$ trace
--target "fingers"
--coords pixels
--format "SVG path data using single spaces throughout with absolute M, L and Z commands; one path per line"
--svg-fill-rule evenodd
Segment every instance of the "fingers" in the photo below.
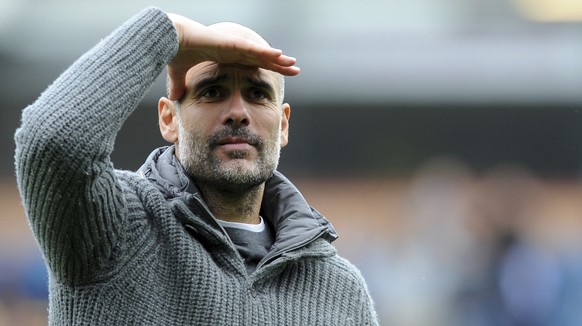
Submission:
M 289 76 L 293 76 L 299 74 L 299 68 L 295 66 L 297 59 L 293 57 L 285 55 L 282 50 L 273 48 L 266 44 L 258 43 L 254 41 L 237 37 L 232 37 L 229 43 L 221 49 L 220 58 L 212 61 L 223 63 L 234 63 L 248 66 L 252 66 L 274 71 Z
M 297 61 L 296 58 L 284 55 L 280 55 L 276 60 L 275 65 L 268 67 L 263 67 L 266 69 L 272 70 L 286 76 L 294 76 L 300 73 L 300 68 L 295 65 Z
M 296 58 L 283 54 L 282 50 L 276 49 L 262 44 L 258 44 L 247 40 L 243 40 L 249 44 L 249 46 L 243 50 L 240 50 L 236 59 L 232 58 L 227 58 L 227 54 L 223 52 L 223 63 L 237 63 L 242 65 L 258 67 L 277 72 L 286 76 L 296 76 L 300 71 L 299 67 L 295 66 L 297 62 Z
M 264 66 L 263 68 L 274 71 L 281 74 L 285 76 L 295 76 L 299 74 L 300 72 L 300 68 L 294 65 L 288 66 L 274 65 Z

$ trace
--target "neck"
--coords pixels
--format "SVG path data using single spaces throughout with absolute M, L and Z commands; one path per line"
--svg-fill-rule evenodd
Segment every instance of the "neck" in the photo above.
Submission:
M 197 184 L 210 210 L 216 218 L 226 221 L 233 222 L 253 224 L 260 223 L 259 213 L 263 195 L 264 184 L 252 188 L 244 192 L 236 193 L 220 190 L 205 184 Z

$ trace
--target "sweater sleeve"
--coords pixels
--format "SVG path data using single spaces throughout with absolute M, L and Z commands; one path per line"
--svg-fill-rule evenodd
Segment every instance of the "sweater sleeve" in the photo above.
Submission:
M 121 187 L 116 178 L 110 158 L 116 134 L 129 114 L 135 109 L 145 93 L 178 50 L 177 34 L 172 23 L 164 12 L 154 7 L 144 10 L 126 22 L 80 58 L 43 92 L 37 100 L 23 111 L 21 125 L 15 135 L 16 146 L 15 163 L 18 186 L 30 225 L 53 276 L 63 283 L 80 284 L 91 282 L 99 269 L 104 268 L 111 260 L 113 251 L 123 237 L 124 219 L 127 210 Z

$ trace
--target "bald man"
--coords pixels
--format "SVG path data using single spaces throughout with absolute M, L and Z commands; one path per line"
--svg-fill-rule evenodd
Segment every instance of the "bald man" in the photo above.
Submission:
M 360 271 L 337 254 L 331 243 L 338 236 L 329 222 L 307 203 L 292 183 L 276 170 L 281 148 L 288 143 L 290 105 L 284 102 L 284 77 L 299 74 L 295 59 L 272 47 L 254 31 L 231 22 L 204 26 L 186 18 L 151 7 L 137 14 L 78 60 L 23 112 L 21 127 L 16 131 L 16 173 L 26 213 L 49 270 L 49 325 L 377 325 L 376 313 Z M 166 65 L 168 74 L 168 94 L 157 103 L 161 136 L 171 145 L 154 150 L 137 172 L 115 170 L 110 160 L 116 133 Z

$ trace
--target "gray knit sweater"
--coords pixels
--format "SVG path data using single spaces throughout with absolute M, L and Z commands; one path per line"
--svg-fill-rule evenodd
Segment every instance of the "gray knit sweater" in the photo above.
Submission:
M 168 190 L 175 186 L 162 177 L 153 180 L 142 173 L 115 170 L 110 160 L 115 137 L 121 126 L 178 48 L 176 31 L 164 12 L 151 7 L 133 17 L 82 57 L 66 71 L 30 106 L 24 109 L 21 126 L 17 131 L 15 160 L 18 185 L 32 230 L 44 255 L 49 271 L 49 324 L 58 325 L 377 325 L 375 312 L 363 278 L 355 267 L 339 256 L 329 242 L 334 238 L 333 230 L 317 212 L 309 208 L 295 188 L 280 173 L 275 175 L 266 191 L 262 214 L 269 214 L 277 234 L 276 243 L 266 259 L 251 276 L 246 273 L 245 266 L 231 241 L 214 219 L 198 193 L 181 189 L 170 196 L 159 188 L 161 183 Z

